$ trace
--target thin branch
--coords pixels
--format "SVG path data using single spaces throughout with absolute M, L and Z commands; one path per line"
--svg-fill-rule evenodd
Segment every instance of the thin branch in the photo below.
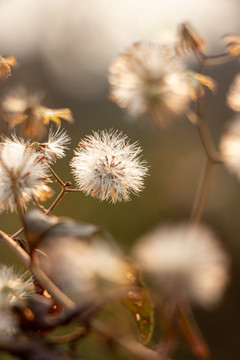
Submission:
M 54 344 L 58 344 L 69 343 L 78 340 L 86 334 L 86 329 L 84 328 L 78 327 L 71 332 L 71 333 L 60 336 L 51 337 L 49 340 L 50 343 Z
M 31 263 L 31 261 L 29 255 L 18 245 L 16 241 L 15 241 L 10 237 L 2 231 L 0 231 L 0 239 L 11 249 L 15 252 L 21 261 L 29 268 Z
M 65 187 L 65 184 L 55 172 L 50 165 L 46 162 L 44 162 L 45 164 L 48 168 L 52 174 L 55 178 L 58 183 L 63 187 Z
M 90 325 L 93 330 L 105 338 L 111 340 L 117 345 L 135 357 L 140 360 L 170 360 L 160 356 L 158 353 L 153 350 L 134 340 L 127 338 L 119 338 L 121 337 L 115 335 L 111 328 L 107 326 L 100 321 L 96 319 L 92 321 Z
M 30 269 L 33 274 L 39 282 L 48 292 L 57 302 L 68 310 L 72 311 L 72 310 L 76 308 L 76 304 L 59 289 L 47 276 L 41 268 L 39 262 L 37 255 L 38 254 L 34 251 L 31 258 L 31 264 Z
M 65 194 L 67 191 L 66 192 L 66 187 L 64 186 L 61 191 L 57 197 L 51 205 L 47 210 L 45 213 L 46 215 L 50 214 L 50 213 L 57 205 L 62 199 Z
M 228 53 L 222 53 L 224 54 L 214 55 L 208 55 L 210 56 L 205 55 L 205 64 L 208 66 L 212 66 L 224 64 L 232 61 L 236 59 L 237 58 Z
M 194 202 L 190 219 L 190 222 L 194 223 L 198 223 L 202 217 L 205 208 L 209 193 L 210 189 L 211 180 L 213 167 L 214 163 L 211 159 L 208 159 L 207 162 L 206 166 L 205 166 L 201 177 L 199 183 Z

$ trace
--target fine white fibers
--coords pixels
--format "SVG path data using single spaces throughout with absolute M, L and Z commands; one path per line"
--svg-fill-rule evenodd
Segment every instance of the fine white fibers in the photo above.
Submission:
M 237 175 L 240 180 L 240 117 L 238 116 L 237 118 L 230 123 L 228 125 L 221 139 L 220 145 L 220 149 L 223 161 L 225 165 L 228 169 L 231 172 Z
M 228 259 L 225 253 L 218 243 L 214 234 L 206 226 L 189 226 L 183 224 L 170 227 L 160 227 L 141 238 L 135 247 L 134 252 L 140 266 L 149 276 L 161 291 L 168 297 L 174 301 L 183 301 L 187 300 L 198 303 L 203 306 L 209 306 L 215 304 L 221 297 L 228 279 Z
M 4 138 L 0 144 L 0 209 L 10 209 L 11 212 L 16 211 L 17 201 L 21 207 L 24 208 L 26 202 L 32 199 L 41 197 L 41 193 L 45 182 L 48 180 L 47 175 L 47 169 L 40 159 L 39 154 L 29 147 L 29 143 L 27 143 L 13 135 L 12 139 Z
M 110 99 L 117 103 L 120 107 L 127 108 L 130 113 L 134 115 L 138 115 L 147 111 L 158 113 L 157 119 L 160 124 L 164 124 L 167 119 L 172 116 L 181 114 L 186 108 L 190 100 L 190 89 L 186 74 L 182 63 L 177 57 L 173 57 L 171 52 L 165 47 L 153 42 L 144 42 L 135 44 L 124 53 L 117 58 L 110 67 L 109 81 L 112 87 L 110 95 Z
M 75 156 L 70 163 L 78 188 L 88 195 L 95 196 L 101 200 L 109 200 L 114 203 L 122 200 L 126 201 L 130 199 L 130 193 L 136 194 L 143 189 L 143 179 L 147 172 L 146 163 L 140 159 L 141 148 L 136 143 L 130 144 L 126 137 L 116 131 L 103 131 L 99 132 L 94 132 L 79 143 L 79 147 L 75 150 Z
M 44 143 L 39 143 L 38 147 L 37 148 L 46 158 L 46 160 L 50 163 L 56 162 L 56 160 L 64 157 L 65 155 L 65 150 L 68 150 L 67 146 L 71 141 L 71 139 L 64 130 L 60 130 L 60 128 L 58 128 L 58 130 L 54 133 L 50 128 L 48 139 L 48 141 Z
M 19 305 L 23 304 L 26 297 L 34 293 L 34 286 L 31 278 L 26 278 L 30 276 L 28 272 L 20 274 L 17 273 L 12 266 L 1 265 L 0 270 L 0 309 L 10 308 L 9 307 L 15 304 Z

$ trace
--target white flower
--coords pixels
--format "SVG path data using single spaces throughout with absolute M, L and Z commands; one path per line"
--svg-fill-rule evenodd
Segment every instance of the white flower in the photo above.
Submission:
M 234 79 L 234 80 L 231 86 L 227 95 L 227 102 L 230 108 L 237 112 L 239 112 L 240 110 L 240 72 Z
M 114 61 L 109 70 L 110 72 L 109 81 L 112 87 L 110 95 L 110 99 L 117 103 L 121 108 L 127 108 L 130 113 L 136 116 L 143 113 L 148 112 L 152 113 L 154 118 L 160 125 L 164 125 L 167 119 L 175 115 L 182 114 L 186 109 L 190 99 L 190 89 L 182 63 L 177 57 L 173 57 L 167 47 L 151 42 L 143 42 L 141 43 L 136 43 Z
M 221 139 L 220 144 L 220 149 L 223 161 L 225 165 L 228 169 L 231 172 L 237 175 L 240 180 L 240 117 L 238 117 L 230 123 L 228 125 Z
M 19 305 L 24 304 L 26 297 L 34 293 L 34 288 L 32 280 L 29 277 L 29 273 L 18 274 L 12 266 L 1 265 L 0 270 L 0 309 L 11 308 L 9 307 L 16 304 Z
M 94 132 L 79 143 L 79 148 L 75 151 L 75 155 L 70 164 L 79 189 L 89 195 L 98 197 L 101 200 L 109 200 L 114 203 L 118 201 L 128 201 L 131 193 L 136 194 L 143 189 L 143 179 L 147 172 L 145 162 L 140 160 L 139 156 L 141 150 L 136 143 L 130 144 L 126 137 L 120 133 L 111 131 L 103 131 L 98 133 Z
M 64 130 L 60 130 L 60 128 L 58 128 L 58 129 L 54 134 L 52 130 L 53 129 L 50 129 L 48 139 L 48 141 L 44 143 L 33 143 L 30 145 L 45 156 L 47 161 L 51 163 L 56 161 L 56 159 L 64 158 L 65 154 L 65 150 L 69 149 L 65 146 L 70 143 L 71 139 Z
M 228 260 L 225 253 L 218 243 L 213 233 L 207 227 L 181 224 L 177 226 L 157 228 L 152 232 L 142 237 L 135 247 L 134 252 L 140 267 L 151 277 L 153 281 L 171 301 L 192 301 L 204 306 L 214 305 L 221 297 L 228 279 Z
M 35 198 L 41 198 L 43 189 L 45 192 L 45 183 L 48 179 L 46 166 L 40 161 L 39 154 L 30 148 L 29 144 L 16 138 L 13 134 L 12 139 L 4 138 L 0 144 L 0 209 L 9 209 L 12 211 L 16 211 L 16 202 L 18 201 L 20 206 L 24 208 L 26 202 Z

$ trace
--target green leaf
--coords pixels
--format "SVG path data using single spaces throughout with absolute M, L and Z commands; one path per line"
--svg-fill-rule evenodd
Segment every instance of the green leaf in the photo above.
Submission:
M 140 336 L 140 340 L 144 345 L 150 340 L 152 335 L 154 323 L 153 317 L 154 309 L 152 301 L 148 290 L 141 278 L 139 270 L 132 264 L 131 271 L 127 275 L 132 283 L 132 288 L 128 291 L 126 299 L 123 300 L 122 303 L 126 309 L 130 312 L 136 324 L 139 331 Z

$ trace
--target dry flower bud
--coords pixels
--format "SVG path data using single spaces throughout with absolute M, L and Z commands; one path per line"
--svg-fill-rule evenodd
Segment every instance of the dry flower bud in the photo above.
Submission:
M 8 78 L 11 74 L 11 67 L 13 67 L 17 65 L 17 61 L 15 57 L 11 56 L 4 57 L 0 56 L 0 77 L 6 79 L 4 78 Z
M 191 24 L 186 22 L 186 23 L 181 24 L 179 28 L 179 41 L 178 41 L 176 49 L 178 53 L 179 53 L 192 52 L 190 51 L 201 53 L 205 50 L 206 46 L 206 42 L 205 41 L 199 33 L 193 28 Z
M 226 47 L 229 53 L 234 56 L 239 56 L 240 54 L 240 35 L 234 34 L 228 34 L 224 36 L 223 35 L 223 40 L 227 43 Z
M 50 109 L 42 106 L 41 104 L 42 96 L 39 94 L 28 95 L 24 88 L 20 88 L 14 93 L 5 96 L 2 102 L 3 110 L 8 114 L 10 127 L 13 128 L 17 125 L 21 125 L 21 128 L 24 136 L 27 138 L 34 139 L 32 138 L 38 139 L 42 138 L 46 131 L 46 126 L 50 121 L 55 122 L 58 127 L 61 123 L 60 118 L 72 123 L 73 119 L 72 114 L 70 110 L 66 108 L 62 109 Z

